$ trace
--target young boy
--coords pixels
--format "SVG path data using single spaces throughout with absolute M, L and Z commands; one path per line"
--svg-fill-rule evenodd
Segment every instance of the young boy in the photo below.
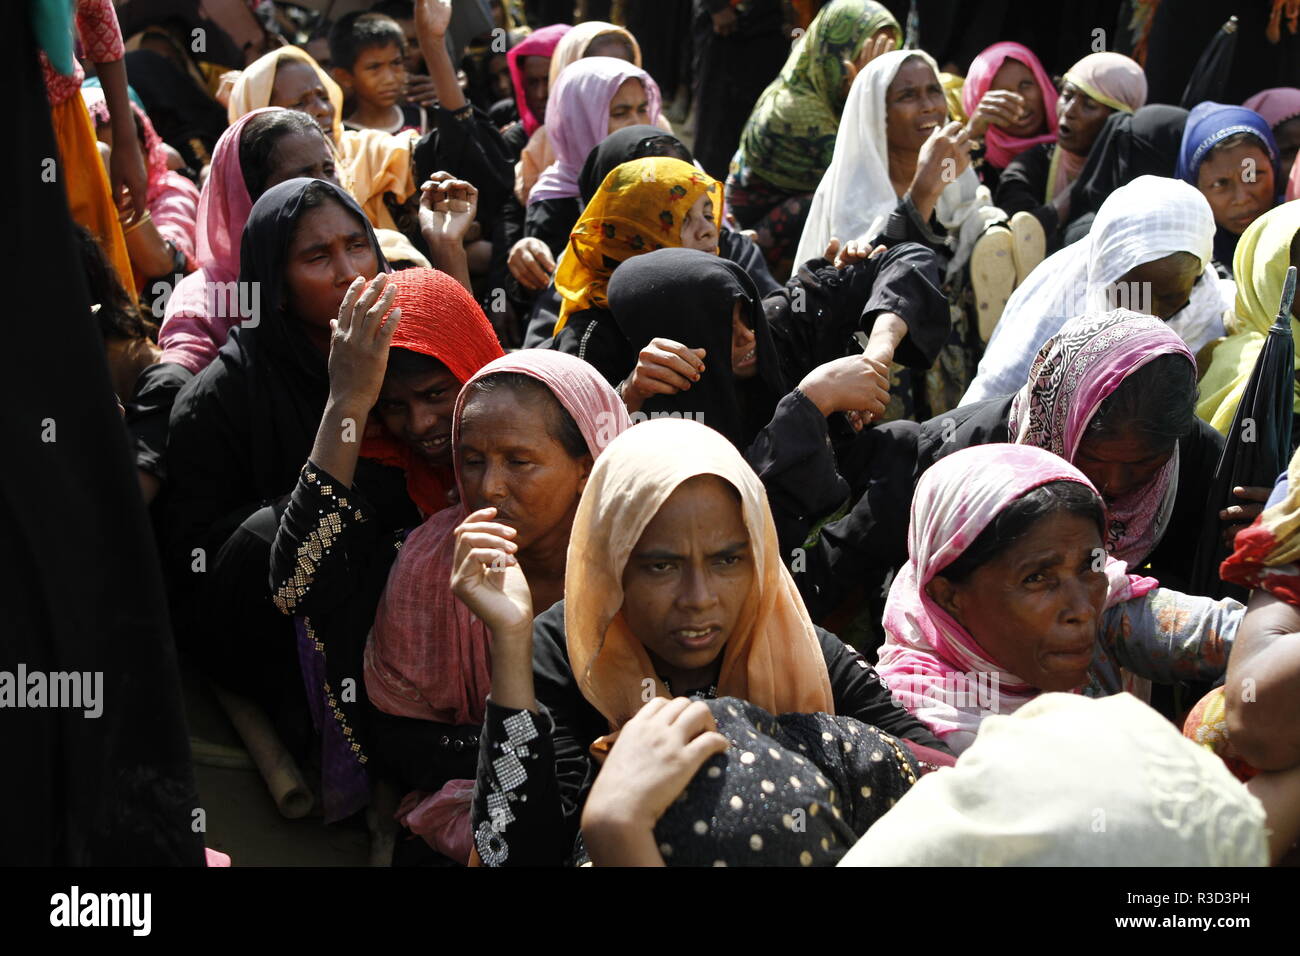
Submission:
M 344 119 L 345 127 L 353 129 L 375 128 L 392 134 L 413 128 L 422 134 L 428 130 L 428 118 L 425 109 L 405 102 L 405 89 L 408 76 L 405 65 L 407 50 L 405 37 L 399 24 L 390 17 L 374 13 L 359 13 L 341 17 L 331 31 L 329 39 L 332 73 L 349 97 L 353 112 Z

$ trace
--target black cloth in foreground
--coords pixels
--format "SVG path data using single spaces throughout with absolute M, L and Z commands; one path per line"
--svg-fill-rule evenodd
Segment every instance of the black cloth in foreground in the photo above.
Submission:
M 0 42 L 11 125 L 4 152 L 10 192 L 9 210 L 24 233 L 10 244 L 6 260 L 15 278 L 4 320 L 5 348 L 0 351 L 0 438 L 8 456 L 0 474 L 0 594 L 6 625 L 0 645 L 0 673 L 15 683 L 24 667 L 28 678 L 13 689 L 30 704 L 33 674 L 45 674 L 52 695 L 57 674 L 80 674 L 81 698 L 70 706 L 15 707 L 10 700 L 0 711 L 0 731 L 5 741 L 5 783 L 0 789 L 0 864 L 32 866 L 204 865 L 203 837 L 192 828 L 199 805 L 158 559 L 83 276 L 66 265 L 78 261 L 62 178 L 79 172 L 61 164 L 52 180 L 42 176 L 46 159 L 59 156 L 29 21 L 30 4 L 13 6 Z
M 534 619 L 533 660 L 537 712 L 501 707 L 488 698 L 471 816 L 476 846 L 484 863 L 490 866 L 554 866 L 573 860 L 582 811 L 599 766 L 589 752 L 590 744 L 611 730 L 606 719 L 582 695 L 568 659 L 563 600 Z M 816 631 L 828 670 L 835 712 L 947 755 L 948 750 L 921 722 L 898 704 L 868 662 L 834 635 L 818 627 Z M 678 696 L 707 697 L 707 693 L 683 687 Z

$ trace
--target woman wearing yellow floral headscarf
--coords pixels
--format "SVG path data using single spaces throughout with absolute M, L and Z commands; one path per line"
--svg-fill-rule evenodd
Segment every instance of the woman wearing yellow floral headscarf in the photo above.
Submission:
M 1236 248 L 1233 264 L 1237 287 L 1235 314 L 1227 317 L 1228 337 L 1215 348 L 1210 366 L 1201 382 L 1198 414 L 1221 432 L 1226 432 L 1230 426 L 1257 358 L 1276 315 L 1287 270 L 1291 264 L 1300 265 L 1300 201 L 1293 201 L 1274 208 L 1257 219 L 1242 233 Z M 1300 298 L 1292 306 L 1292 336 L 1300 332 Z M 1296 384 L 1295 410 L 1300 413 L 1300 383 Z M 1296 368 L 1300 371 L 1300 357 L 1298 353 Z
M 723 208 L 722 185 L 687 162 L 667 157 L 647 157 L 622 164 L 609 173 L 575 225 L 554 276 L 555 287 L 562 300 L 554 347 L 594 363 L 611 381 L 619 381 L 635 365 L 637 349 L 623 339 L 608 312 L 606 285 L 616 266 L 632 256 L 662 248 L 686 247 L 716 253 Z

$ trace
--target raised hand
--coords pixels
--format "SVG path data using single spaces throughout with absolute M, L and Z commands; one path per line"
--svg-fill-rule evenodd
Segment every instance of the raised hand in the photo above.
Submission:
M 429 179 L 421 188 L 419 220 L 422 235 L 430 246 L 441 244 L 463 244 L 464 238 L 476 216 L 478 195 L 478 189 L 467 181 L 458 179 L 443 170 L 431 175 Z
M 1024 99 L 1018 94 L 1009 90 L 989 90 L 982 98 L 968 121 L 967 130 L 972 139 L 981 139 L 991 124 L 1003 129 L 1013 126 L 1023 118 L 1026 112 Z
M 454 594 L 492 631 L 495 638 L 531 632 L 533 612 L 530 588 L 516 557 L 515 528 L 493 521 L 498 510 L 490 507 L 472 512 L 454 531 L 456 544 L 452 564 L 451 588 Z
M 812 370 L 799 385 L 799 389 L 826 417 L 836 412 L 856 412 L 867 420 L 873 419 L 883 414 L 889 401 L 888 369 L 865 354 L 858 354 L 830 361 Z
M 894 37 L 891 31 L 882 31 L 873 38 L 868 38 L 855 61 L 846 59 L 842 61 L 846 75 L 844 80 L 842 92 L 846 95 L 857 75 L 873 60 L 879 56 L 892 50 L 895 44 Z
M 556 264 L 549 248 L 541 239 L 534 237 L 526 237 L 517 241 L 509 253 L 507 265 L 512 275 L 524 288 L 534 291 L 539 291 L 548 285 Z
M 671 395 L 687 390 L 699 379 L 705 367 L 703 360 L 706 353 L 702 348 L 691 348 L 667 338 L 655 338 L 639 353 L 636 367 L 623 385 L 621 392 L 629 412 L 639 411 L 644 402 L 654 395 Z
M 417 32 L 426 30 L 439 37 L 445 36 L 451 20 L 452 10 L 452 0 L 417 0 L 415 7 L 415 13 Z
M 388 283 L 388 275 L 382 273 L 368 285 L 360 276 L 348 288 L 336 319 L 331 321 L 331 342 L 328 363 L 331 402 L 359 417 L 366 416 L 377 401 L 387 368 L 389 347 L 400 317 L 400 308 L 393 308 L 397 289 Z

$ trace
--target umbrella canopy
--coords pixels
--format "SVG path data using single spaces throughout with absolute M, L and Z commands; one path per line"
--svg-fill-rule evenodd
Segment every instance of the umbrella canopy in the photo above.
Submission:
M 1221 580 L 1217 569 L 1230 550 L 1223 544 L 1221 523 L 1217 519 L 1217 511 L 1236 503 L 1231 489 L 1238 486 L 1272 486 L 1278 474 L 1286 469 L 1291 458 L 1295 345 L 1291 329 L 1291 309 L 1296 287 L 1297 269 L 1293 266 L 1288 270 L 1278 311 L 1251 374 L 1214 473 L 1208 503 L 1212 510 L 1201 533 L 1190 588 L 1193 593 L 1244 598 L 1246 592 Z
M 1187 109 L 1206 100 L 1220 101 L 1227 84 L 1237 41 L 1238 17 L 1232 16 L 1214 35 L 1194 67 L 1182 97 L 1180 105 Z

